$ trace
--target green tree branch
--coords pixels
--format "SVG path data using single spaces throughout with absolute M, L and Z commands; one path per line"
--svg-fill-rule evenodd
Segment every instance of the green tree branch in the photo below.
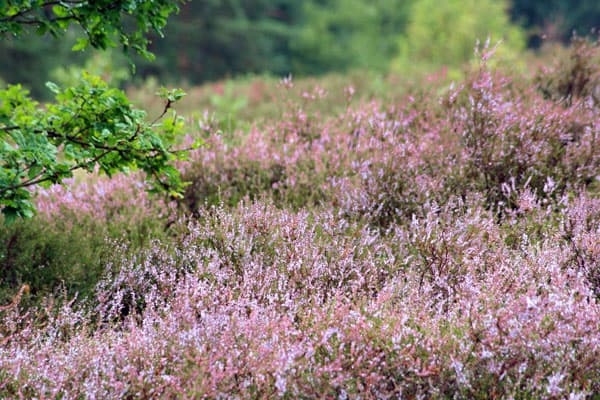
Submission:
M 60 183 L 79 169 L 91 171 L 96 168 L 108 175 L 140 168 L 149 177 L 152 191 L 166 192 L 172 196 L 179 196 L 184 186 L 177 170 L 170 164 L 175 159 L 185 157 L 185 153 L 173 149 L 176 139 L 183 127 L 183 122 L 176 114 L 168 115 L 173 103 L 185 95 L 181 90 L 161 91 L 166 104 L 163 111 L 153 122 L 146 122 L 146 112 L 134 108 L 122 91 L 109 87 L 101 78 L 84 73 L 78 85 L 62 88 L 50 82 L 46 85 L 55 95 L 55 101 L 42 105 L 34 101 L 26 90 L 17 85 L 0 90 L 0 206 L 7 222 L 18 217 L 31 217 L 35 212 L 30 187 Z M 78 48 L 91 47 L 103 49 L 114 44 L 115 37 L 125 50 L 132 49 L 148 57 L 146 34 L 151 30 L 160 34 L 169 14 L 177 10 L 179 1 L 156 0 L 84 1 L 56 1 L 22 0 L 0 2 L 0 39 L 4 35 L 20 36 L 30 24 L 36 26 L 38 35 L 48 32 L 57 37 L 63 35 L 72 23 L 83 27 L 86 36 L 79 41 Z M 134 29 L 129 29 L 127 19 L 134 20 Z

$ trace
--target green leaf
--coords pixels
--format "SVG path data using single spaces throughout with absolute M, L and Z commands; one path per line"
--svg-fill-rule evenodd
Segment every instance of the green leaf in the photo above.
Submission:
M 46 87 L 51 91 L 56 94 L 59 94 L 60 92 L 60 88 L 54 83 L 50 81 L 46 82 Z
M 19 216 L 18 209 L 11 206 L 6 206 L 2 209 L 2 213 L 4 216 L 4 220 L 6 225 L 10 225 L 14 223 L 17 219 Z
M 78 38 L 76 43 L 72 48 L 71 50 L 74 51 L 81 51 L 88 47 L 89 43 L 89 40 L 85 38 Z
M 28 173 L 28 178 L 31 179 L 32 179 L 40 175 L 43 170 L 43 168 L 42 166 L 38 164 L 35 164 L 31 166 Z
M 197 138 L 199 139 L 195 140 L 191 147 L 193 149 L 197 149 L 205 145 L 206 142 L 200 138 Z
M 22 209 L 19 214 L 20 214 L 20 216 L 25 218 L 29 218 L 33 217 L 34 213 L 34 211 L 30 208 L 24 208 L 26 209 Z
M 47 24 L 43 23 L 41 23 L 36 30 L 36 34 L 40 36 L 41 36 L 48 32 L 49 29 Z
M 56 6 L 52 7 L 52 10 L 56 16 L 61 17 L 66 17 L 68 14 L 68 9 L 65 7 L 61 5 L 54 5 Z
M 168 100 L 172 102 L 175 102 L 186 96 L 186 92 L 179 88 L 171 89 L 170 90 L 162 86 L 156 94 L 163 99 Z

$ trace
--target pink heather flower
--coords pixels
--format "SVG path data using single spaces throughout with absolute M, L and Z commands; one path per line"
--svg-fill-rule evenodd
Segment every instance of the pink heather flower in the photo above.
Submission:
M 556 372 L 548 378 L 548 383 L 546 387 L 546 390 L 549 395 L 554 396 L 558 396 L 563 390 L 560 386 L 560 384 L 563 380 L 565 376 L 564 374 L 557 372 Z
M 283 396 L 285 394 L 287 387 L 287 382 L 285 376 L 284 376 L 280 373 L 276 373 L 276 379 L 275 386 L 278 391 L 279 396 Z

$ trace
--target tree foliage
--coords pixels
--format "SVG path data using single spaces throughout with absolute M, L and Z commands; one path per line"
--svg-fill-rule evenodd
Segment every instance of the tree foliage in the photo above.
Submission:
M 191 83 L 217 79 L 233 74 L 270 72 L 278 74 L 286 74 L 290 73 L 289 51 L 288 47 L 293 33 L 293 26 L 297 23 L 301 7 L 296 0 L 206 0 L 186 3 L 172 23 L 165 29 L 165 39 L 153 43 L 150 48 L 154 52 L 160 55 L 158 62 L 148 63 L 143 60 L 137 61 L 142 75 L 156 75 L 161 80 L 174 80 L 183 77 Z
M 21 35 L 30 27 L 35 28 L 38 34 L 49 33 L 55 37 L 64 36 L 69 26 L 75 24 L 82 28 L 85 35 L 79 39 L 74 49 L 80 50 L 90 46 L 101 49 L 115 46 L 117 42 L 121 44 L 125 50 L 133 49 L 147 57 L 153 57 L 147 50 L 149 42 L 147 35 L 151 30 L 162 36 L 162 30 L 166 24 L 168 16 L 178 9 L 177 0 L 120 0 L 116 1 L 100 0 L 91 1 L 87 0 L 56 1 L 52 0 L 22 0 L 12 1 L 0 2 L 0 34 Z
M 311 1 L 303 3 L 303 23 L 291 45 L 292 55 L 291 55 L 294 72 L 309 74 L 321 73 L 331 71 L 340 71 L 357 68 L 386 71 L 389 61 L 397 52 L 397 36 L 405 30 L 407 13 L 410 3 L 402 0 L 378 0 L 374 1 L 354 0 L 328 0 L 323 2 Z
M 182 127 L 182 123 L 175 113 L 168 113 L 173 103 L 185 94 L 179 90 L 161 92 L 166 103 L 163 114 L 151 122 L 147 122 L 145 112 L 134 108 L 123 92 L 110 87 L 99 77 L 83 74 L 80 83 L 72 87 L 63 88 L 48 82 L 48 87 L 55 95 L 55 102 L 42 105 L 33 100 L 21 85 L 11 85 L 0 91 L 0 205 L 7 220 L 32 216 L 35 210 L 31 200 L 31 186 L 60 183 L 79 169 L 91 171 L 95 168 L 109 175 L 134 168 L 141 168 L 149 176 L 151 191 L 164 191 L 176 196 L 184 188 L 178 172 L 170 163 L 179 153 L 173 150 L 177 133 Z M 151 30 L 160 34 L 170 13 L 177 10 L 177 2 L 164 0 L 83 1 L 39 1 L 8 1 L 0 4 L 0 34 L 19 36 L 29 27 L 35 27 L 38 34 L 49 33 L 56 37 L 64 36 L 70 24 L 76 24 L 83 29 L 84 35 L 77 43 L 76 48 L 92 47 L 102 49 L 120 44 L 125 51 L 132 49 L 145 56 L 150 57 L 147 47 L 149 42 L 145 35 Z M 134 19 L 134 30 L 129 30 L 127 19 Z
M 487 0 L 451 0 L 440 2 L 433 0 L 416 0 L 411 10 L 409 23 L 405 33 L 401 36 L 399 46 L 399 54 L 394 64 L 401 69 L 405 69 L 415 65 L 422 66 L 428 64 L 434 65 L 459 66 L 471 58 L 476 41 L 484 41 L 489 37 L 492 42 L 502 40 L 504 44 L 503 49 L 510 51 L 518 51 L 524 48 L 523 32 L 516 26 L 510 24 L 509 18 L 506 12 L 508 5 L 505 1 Z
M 596 0 L 512 0 L 511 15 L 513 19 L 528 28 L 530 34 L 529 43 L 535 47 L 541 43 L 540 39 L 544 37 L 551 40 L 559 39 L 567 44 L 574 32 L 581 36 L 589 35 L 592 29 L 600 29 L 600 2 Z
M 206 81 L 247 73 L 271 73 L 281 76 L 292 72 L 295 76 L 360 68 L 386 70 L 391 60 L 396 57 L 395 64 L 416 65 L 412 57 L 419 56 L 428 49 L 449 54 L 455 50 L 461 51 L 460 59 L 472 55 L 475 37 L 484 41 L 490 31 L 493 39 L 519 36 L 504 30 L 498 35 L 493 34 L 499 26 L 507 26 L 507 11 L 513 22 L 526 28 L 530 45 L 537 45 L 541 36 L 568 41 L 575 29 L 579 35 L 587 35 L 593 27 L 600 28 L 600 2 L 592 0 L 539 0 L 485 1 L 357 0 L 204 0 L 182 4 L 180 13 L 172 18 L 163 30 L 166 38 L 154 41 L 162 34 L 154 32 L 153 25 L 144 25 L 144 21 L 168 12 L 174 1 L 118 1 L 114 2 L 73 0 L 62 2 L 56 14 L 51 6 L 54 2 L 37 0 L 27 2 L 5 1 L 0 4 L 0 16 L 6 29 L 8 21 L 26 20 L 20 29 L 36 28 L 35 19 L 41 20 L 39 29 L 60 36 L 61 41 L 49 41 L 46 36 L 13 39 L 5 35 L 8 40 L 0 41 L 0 77 L 9 83 L 24 83 L 36 99 L 47 99 L 44 84 L 52 70 L 60 66 L 85 63 L 83 53 L 66 51 L 77 44 L 77 31 L 45 23 L 59 18 L 62 25 L 78 26 L 78 20 L 84 21 L 90 32 L 100 31 L 100 35 L 93 34 L 94 43 L 119 44 L 120 35 L 126 35 L 124 42 L 130 50 L 133 43 L 152 41 L 147 48 L 158 57 L 152 62 L 136 57 L 137 74 L 131 78 L 137 81 L 153 75 L 163 82 L 197 84 Z M 48 5 L 18 16 L 6 14 L 23 4 L 33 6 Z M 443 32 L 438 41 L 450 40 L 448 48 L 425 40 L 436 37 L 422 32 Z M 94 17 L 106 11 L 111 16 L 96 27 Z M 102 35 L 112 29 L 110 20 L 124 22 L 110 34 Z M 133 35 L 141 22 L 142 31 L 148 27 L 147 35 Z M 465 46 L 456 46 L 466 33 Z M 90 39 L 80 31 L 84 45 Z M 420 17 L 413 13 L 416 7 L 422 11 Z M 414 42 L 420 43 L 421 50 L 415 48 Z M 54 57 L 43 57 L 51 51 Z M 506 44 L 499 51 L 508 50 Z M 399 48 L 402 56 L 396 58 Z M 448 15 L 440 21 L 441 14 Z

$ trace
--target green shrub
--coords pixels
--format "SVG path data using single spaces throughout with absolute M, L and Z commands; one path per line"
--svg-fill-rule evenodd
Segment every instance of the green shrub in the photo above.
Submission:
M 0 304 L 9 303 L 21 285 L 27 284 L 31 290 L 29 301 L 34 303 L 49 294 L 64 290 L 69 298 L 76 296 L 84 298 L 92 294 L 95 286 L 114 256 L 114 249 L 117 244 L 126 244 L 133 251 L 145 247 L 152 238 L 165 238 L 167 234 L 166 226 L 169 222 L 152 215 L 129 224 L 126 217 L 119 221 L 113 222 L 99 219 L 80 213 L 76 210 L 64 209 L 62 215 L 56 215 L 53 219 L 40 215 L 29 220 L 22 220 L 9 225 L 3 225 L 0 230 Z
M 0 304 L 7 304 L 22 284 L 30 285 L 32 297 L 42 297 L 63 287 L 71 294 L 79 292 L 83 295 L 89 294 L 103 270 L 104 263 L 108 261 L 111 253 L 109 244 L 106 239 L 106 230 L 101 225 L 92 223 L 70 226 L 61 217 L 51 222 L 37 218 L 16 223 L 9 226 L 3 226 L 0 232 Z

